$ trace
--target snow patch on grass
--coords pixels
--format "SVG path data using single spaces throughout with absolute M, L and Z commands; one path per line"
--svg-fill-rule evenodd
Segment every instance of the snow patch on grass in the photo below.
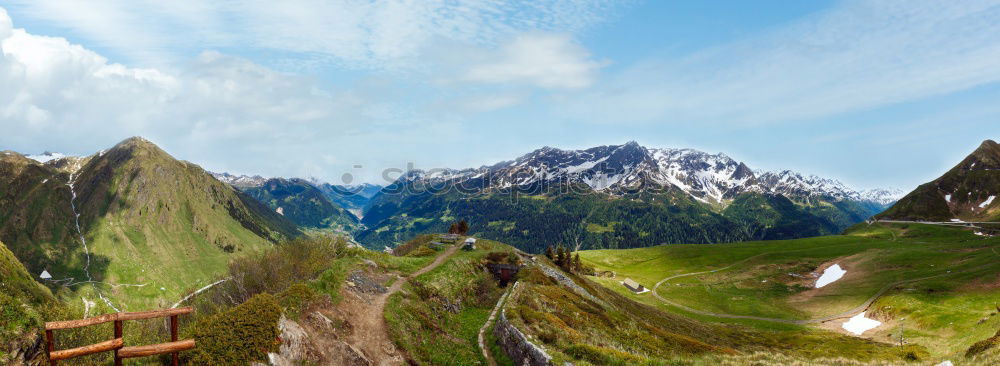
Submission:
M 838 264 L 834 264 L 826 269 L 817 281 L 815 287 L 820 288 L 825 286 L 842 278 L 845 273 L 846 275 L 846 270 L 842 269 Z
M 867 331 L 875 328 L 882 324 L 881 322 L 876 320 L 865 318 L 865 312 L 863 312 L 851 318 L 846 322 L 842 324 L 842 328 L 854 334 L 859 336 Z
M 997 196 L 990 196 L 988 199 L 981 204 L 980 203 L 979 208 L 984 208 L 992 203 L 996 197 Z

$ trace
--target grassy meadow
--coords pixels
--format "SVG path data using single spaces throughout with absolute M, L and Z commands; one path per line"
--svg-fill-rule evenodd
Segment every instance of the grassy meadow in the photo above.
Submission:
M 650 293 L 635 295 L 618 283 L 627 276 L 650 288 L 666 278 L 680 274 L 714 271 L 666 280 L 656 291 L 662 297 L 689 308 L 712 313 L 755 316 L 793 321 L 825 318 L 852 310 L 884 289 L 885 293 L 868 308 L 868 317 L 881 321 L 882 325 L 863 334 L 863 338 L 886 343 L 898 343 L 902 330 L 904 342 L 925 346 L 935 356 L 943 357 L 963 353 L 969 346 L 994 334 L 1000 326 L 997 304 L 1000 300 L 1000 239 L 975 235 L 971 230 L 923 225 L 862 225 L 854 227 L 847 235 L 780 241 L 709 245 L 666 245 L 640 249 L 582 251 L 581 258 L 599 272 L 614 271 L 616 278 L 590 277 L 596 282 L 634 300 L 698 320 L 746 326 L 769 331 L 826 330 L 847 335 L 840 326 L 847 318 L 840 318 L 821 323 L 800 325 L 758 320 L 733 319 L 692 313 L 658 300 Z M 838 264 L 847 271 L 843 278 L 821 288 L 813 287 L 822 267 Z

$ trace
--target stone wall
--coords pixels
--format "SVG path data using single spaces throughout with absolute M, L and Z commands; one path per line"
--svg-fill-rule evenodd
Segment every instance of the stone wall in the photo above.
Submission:
M 609 306 L 604 302 L 597 298 L 584 288 L 579 285 L 572 279 L 564 274 L 559 270 L 548 266 L 542 263 L 538 263 L 538 268 L 542 270 L 542 272 L 562 285 L 581 296 L 605 307 Z
M 516 365 L 544 366 L 548 366 L 552 364 L 552 358 L 540 347 L 530 342 L 523 333 L 509 322 L 505 314 L 505 310 L 501 310 L 500 316 L 496 323 L 494 330 L 494 334 L 497 338 L 499 345 Z

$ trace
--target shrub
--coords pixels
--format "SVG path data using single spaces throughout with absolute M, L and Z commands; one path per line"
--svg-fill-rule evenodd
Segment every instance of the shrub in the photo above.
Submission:
M 494 297 L 493 295 L 499 288 L 495 281 L 494 281 L 487 275 L 480 274 L 473 280 L 472 291 L 474 305 L 478 307 L 488 308 L 492 306 L 494 301 Z
M 350 268 L 358 261 L 354 258 L 342 258 L 335 261 L 327 270 L 323 271 L 315 281 L 309 283 L 319 294 L 329 296 L 332 303 L 337 304 L 341 299 L 340 291 L 346 279 Z
M 312 288 L 302 283 L 298 283 L 291 286 L 284 291 L 278 294 L 277 297 L 279 303 L 287 316 L 291 318 L 297 318 L 303 307 L 317 299 L 318 293 Z
M 405 243 L 398 246 L 392 250 L 392 254 L 396 256 L 405 256 L 407 255 L 416 249 L 430 242 L 434 239 L 435 235 L 429 234 L 423 234 L 425 235 L 420 235 L 410 240 Z
M 331 263 L 346 252 L 346 245 L 343 239 L 332 240 L 326 239 L 297 239 L 268 250 L 260 255 L 243 257 L 233 260 L 229 266 L 230 280 L 219 285 L 213 302 L 232 305 L 243 303 L 255 295 L 262 293 L 277 294 L 294 284 L 311 280 L 329 267 Z
M 277 323 L 281 315 L 281 308 L 276 298 L 269 294 L 259 294 L 242 304 L 231 309 L 199 320 L 187 329 L 188 335 L 184 338 L 194 338 L 198 347 L 191 351 L 183 353 L 189 364 L 206 365 L 244 365 L 256 361 L 266 361 L 268 352 L 277 351 L 279 331 Z

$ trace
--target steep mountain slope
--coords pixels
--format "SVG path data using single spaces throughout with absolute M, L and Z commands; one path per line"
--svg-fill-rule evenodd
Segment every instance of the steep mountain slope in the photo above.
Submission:
M 996 200 L 1000 193 L 1000 145 L 991 140 L 986 140 L 973 152 L 945 174 L 931 182 L 922 185 L 902 198 L 893 206 L 877 217 L 883 219 L 944 221 L 958 218 L 965 221 L 1000 221 L 1000 201 Z
M 55 300 L 48 288 L 43 286 L 35 280 L 7 247 L 4 243 L 0 242 L 0 278 L 4 279 L 0 283 L 0 294 L 10 297 L 26 304 L 39 304 Z
M 71 193 L 67 184 L 69 174 L 61 172 L 11 151 L 0 152 L 0 238 L 33 273 L 37 274 L 47 268 L 64 273 L 74 271 L 68 267 L 80 267 L 82 250 L 75 240 L 74 214 L 70 204 Z
M 535 251 L 557 243 L 585 248 L 619 248 L 645 246 L 671 242 L 711 243 L 745 240 L 792 238 L 836 233 L 881 211 L 891 195 L 891 191 L 861 192 L 852 190 L 837 181 L 785 171 L 776 173 L 752 171 L 747 165 L 722 154 L 709 154 L 689 149 L 652 149 L 632 143 L 573 151 L 545 147 L 514 160 L 476 169 L 415 171 L 408 172 L 374 198 L 361 220 L 368 228 L 358 239 L 373 247 L 390 246 L 414 234 L 446 228 L 450 220 L 463 219 L 469 221 L 472 231 L 517 245 L 521 249 Z
M 129 284 L 136 286 L 110 286 L 115 294 L 123 296 L 128 292 L 132 299 L 173 297 L 224 270 L 233 253 L 253 252 L 280 240 L 301 234 L 292 223 L 249 196 L 217 180 L 196 165 L 175 159 L 151 143 L 141 138 L 130 138 L 85 160 L 78 170 L 57 168 L 58 161 L 41 164 L 11 153 L 4 157 L 0 169 L 13 174 L 3 174 L 4 216 L 0 216 L 1 240 L 14 243 L 11 249 L 33 274 L 46 270 L 53 276 L 52 285 Z
M 55 300 L 50 291 L 32 278 L 23 266 L 1 241 L 0 244 L 0 364 L 22 364 L 28 359 L 33 359 L 40 350 L 37 343 L 41 338 L 37 331 L 43 322 L 39 310 L 50 304 Z
M 346 229 L 351 229 L 357 225 L 358 219 L 349 212 L 331 202 L 327 196 L 311 183 L 301 179 L 272 178 L 266 181 L 260 186 L 243 190 L 246 194 L 258 200 L 299 226 L 315 228 L 325 228 L 338 227 Z

